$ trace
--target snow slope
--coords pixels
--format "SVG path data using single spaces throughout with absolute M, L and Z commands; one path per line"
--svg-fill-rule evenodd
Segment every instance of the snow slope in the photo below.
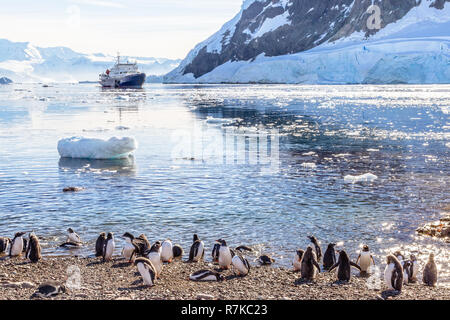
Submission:
M 45 48 L 37 47 L 28 42 L 12 42 L 4 39 L 0 39 L 0 77 L 5 76 L 11 79 L 15 82 L 65 82 L 94 81 L 98 80 L 98 75 L 114 65 L 115 57 L 99 53 L 97 54 L 87 54 L 79 53 L 65 47 L 59 47 Z M 165 74 L 176 67 L 180 61 L 160 58 L 136 57 L 129 57 L 130 60 L 137 60 L 140 70 L 148 75 L 161 75 Z
M 166 75 L 164 81 L 169 82 L 224 83 L 246 83 L 250 82 L 273 83 L 341 84 L 350 83 L 450 83 L 450 2 L 444 2 L 442 10 L 430 6 L 431 0 L 423 0 L 419 5 L 409 10 L 400 20 L 388 24 L 376 33 L 368 36 L 364 32 L 356 31 L 345 37 L 332 41 L 332 38 L 308 50 L 292 54 L 269 56 L 263 53 L 250 60 L 231 59 L 216 67 L 211 71 L 196 78 L 193 73 L 186 73 L 183 67 L 192 63 L 195 52 L 201 50 L 202 44 L 198 45 L 177 69 Z M 268 32 L 281 28 L 290 23 L 285 11 L 281 16 L 265 20 Z M 253 39 L 261 36 L 261 27 L 256 32 L 250 33 Z M 213 37 L 208 40 L 209 44 L 218 38 Z M 232 29 L 231 25 L 227 24 L 226 30 Z M 319 42 L 325 35 L 319 35 Z M 283 0 L 281 5 L 289 5 Z

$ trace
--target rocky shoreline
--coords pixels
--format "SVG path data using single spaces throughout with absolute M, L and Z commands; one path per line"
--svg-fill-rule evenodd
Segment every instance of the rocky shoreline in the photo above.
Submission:
M 422 227 L 421 227 L 416 230 L 419 234 L 434 237 L 440 238 L 446 240 L 446 242 L 450 242 L 450 214 L 447 213 L 443 215 L 443 217 L 438 221 L 428 223 Z
M 400 295 L 392 295 L 381 280 L 379 289 L 368 289 L 368 279 L 354 275 L 349 283 L 340 283 L 336 281 L 335 273 L 321 273 L 314 282 L 299 281 L 300 275 L 284 268 L 266 266 L 262 267 L 252 267 L 249 275 L 243 278 L 235 277 L 230 269 L 223 273 L 227 280 L 222 282 L 207 283 L 189 281 L 189 274 L 200 269 L 213 269 L 217 267 L 208 262 L 190 263 L 179 260 L 165 266 L 161 276 L 154 287 L 149 288 L 144 286 L 135 266 L 130 265 L 117 256 L 113 261 L 104 263 L 98 258 L 60 257 L 44 257 L 39 263 L 30 263 L 21 258 L 0 258 L 0 300 L 29 300 L 40 284 L 50 281 L 69 284 L 67 292 L 50 299 L 79 300 L 140 300 L 144 299 L 167 300 L 171 299 L 182 300 L 214 299 L 225 300 L 354 300 L 375 300 L 396 299 L 419 300 L 450 300 L 450 289 L 443 287 L 427 287 L 420 283 L 405 285 Z

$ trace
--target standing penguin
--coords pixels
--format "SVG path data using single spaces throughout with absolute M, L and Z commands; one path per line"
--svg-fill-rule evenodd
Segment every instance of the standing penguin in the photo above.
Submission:
M 302 259 L 304 254 L 304 250 L 300 249 L 299 248 L 296 252 L 296 253 L 293 260 L 293 270 L 294 272 L 298 272 L 301 271 L 301 267 Z
M 219 243 L 215 243 L 213 247 L 212 254 L 212 258 L 214 263 L 218 263 L 218 261 L 220 245 Z
M 163 241 L 161 245 L 161 258 L 163 262 L 171 263 L 173 259 L 173 247 L 172 243 L 170 239 Z
M 250 269 L 250 265 L 247 259 L 246 259 L 239 254 L 236 254 L 232 259 L 232 264 L 236 274 L 241 277 L 245 276 L 249 273 Z
M 432 252 L 429 257 L 429 259 L 423 271 L 423 283 L 428 286 L 436 286 L 438 277 L 438 274 L 437 267 L 434 260 L 434 255 Z
M 149 259 L 142 257 L 140 257 L 135 259 L 135 264 L 142 278 L 145 285 L 149 286 L 153 286 L 155 281 L 156 276 L 156 272 L 154 267 L 152 263 Z
M 413 264 L 412 263 L 410 260 L 406 260 L 402 262 L 403 274 L 403 278 L 404 284 L 408 284 L 410 280 L 412 277 L 412 268 Z
M 400 291 L 402 290 L 403 280 L 403 269 L 400 262 L 395 255 L 388 255 L 387 258 L 387 265 L 384 272 L 384 279 L 387 286 L 390 290 L 395 290 Z
M 329 269 L 329 273 L 330 272 L 337 267 L 338 267 L 337 273 L 337 277 L 339 281 L 350 281 L 351 277 L 351 266 L 355 267 L 361 271 L 361 268 L 355 263 L 351 261 L 350 260 L 347 254 L 344 250 L 340 250 L 339 255 L 338 262 Z
M 155 271 L 155 275 L 157 278 L 161 274 L 163 267 L 163 263 L 161 259 L 160 249 L 162 245 L 158 242 L 156 242 L 151 248 L 147 255 L 147 258 L 151 261 Z
M 127 232 L 123 235 L 124 239 L 125 237 L 126 243 L 122 250 L 122 256 L 131 263 L 132 263 L 137 251 L 140 249 L 133 243 L 134 237 L 131 233 Z
M 204 245 L 203 241 L 200 240 L 197 234 L 194 234 L 193 239 L 193 243 L 190 250 L 189 259 L 188 261 L 193 262 L 197 262 L 203 259 L 204 255 Z
M 411 274 L 412 275 L 410 281 L 410 282 L 414 282 L 413 283 L 417 282 L 417 276 L 420 268 L 419 263 L 417 260 L 416 256 L 413 254 L 411 254 L 410 257 L 411 263 L 412 261 Z
M 96 251 L 95 256 L 98 257 L 103 256 L 103 253 L 106 240 L 106 234 L 105 232 L 101 232 L 99 236 L 96 241 L 96 247 L 95 245 Z
M 105 243 L 103 251 L 103 261 L 111 261 L 114 251 L 115 247 L 115 243 L 114 236 L 112 232 L 111 232 L 109 233 L 108 234 Z
M 225 240 L 221 239 L 220 239 L 216 241 L 220 243 L 220 244 L 218 260 L 219 266 L 222 269 L 229 269 L 230 266 L 232 262 L 232 257 L 231 252 Z
M 0 254 L 1 254 L 5 253 L 7 249 L 9 244 L 11 243 L 11 239 L 10 239 L 6 237 L 0 237 Z
M 323 258 L 323 266 L 324 270 L 329 270 L 336 262 L 335 248 L 336 244 L 334 243 L 330 243 L 328 246 Z
M 361 273 L 364 274 L 368 272 L 372 262 L 374 266 L 375 262 L 373 257 L 370 252 L 368 245 L 364 245 L 362 250 L 357 259 L 356 262 L 358 265 L 358 261 L 361 269 Z
M 316 258 L 316 254 L 313 251 L 312 247 L 309 246 L 306 250 L 306 251 L 303 255 L 301 266 L 301 277 L 302 279 L 313 280 L 316 276 L 318 270 L 319 274 L 320 272 L 320 267 L 318 263 Z M 317 271 L 316 270 L 317 267 Z
M 38 237 L 32 232 L 29 237 L 28 245 L 26 253 L 26 258 L 27 258 L 32 262 L 38 262 L 42 257 L 41 252 L 41 248 Z
M 151 248 L 151 244 L 150 243 L 145 235 L 146 234 L 142 234 L 133 240 L 133 242 L 137 247 L 138 248 L 137 255 L 141 256 L 145 256 L 145 253 Z
M 322 252 L 319 244 L 315 236 L 308 236 L 308 237 L 313 244 L 315 248 L 316 254 L 316 258 L 319 263 L 320 261 L 322 256 Z
M 24 250 L 24 246 L 26 250 L 25 242 L 22 236 L 26 233 L 24 232 L 17 232 L 11 242 L 10 246 L 9 255 L 10 257 L 15 256 L 19 256 Z

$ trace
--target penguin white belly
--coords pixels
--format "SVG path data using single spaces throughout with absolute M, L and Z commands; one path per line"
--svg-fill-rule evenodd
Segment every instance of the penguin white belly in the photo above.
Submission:
M 202 240 L 199 244 L 197 254 L 194 256 L 193 261 L 196 262 L 200 261 L 202 258 L 204 250 L 204 244 Z
M 362 252 L 360 258 L 360 265 L 361 271 L 366 272 L 368 272 L 370 267 L 372 263 L 371 256 L 369 252 Z
M 137 268 L 143 280 L 144 284 L 149 286 L 153 286 L 153 281 L 152 281 L 150 273 L 147 266 L 143 263 L 138 263 L 137 266 Z
M 168 241 L 164 241 L 162 244 L 161 249 L 162 247 L 161 254 L 161 258 L 163 262 L 171 262 L 173 258 L 173 248 L 172 243 Z
M 127 243 L 124 247 L 122 251 L 122 255 L 126 260 L 130 260 L 133 254 L 135 249 L 133 245 Z
M 212 272 L 206 270 L 202 272 L 196 272 L 190 275 L 190 280 L 197 281 L 212 281 L 217 282 L 217 276 L 212 273 Z
M 21 254 L 23 250 L 23 240 L 21 236 L 20 238 L 16 238 L 11 245 L 11 255 L 13 256 L 17 256 Z
M 115 242 L 113 240 L 109 240 L 106 247 L 105 258 L 107 260 L 111 260 L 111 258 L 112 258 L 115 246 Z
M 248 274 L 248 270 L 247 268 L 240 258 L 237 255 L 232 258 L 232 263 L 233 267 L 237 270 L 237 274 L 240 275 L 246 275 Z
M 385 283 L 390 290 L 394 290 L 393 286 L 392 285 L 392 275 L 394 271 L 395 267 L 395 265 L 391 263 L 392 264 L 387 265 L 384 272 L 384 277 Z
M 219 266 L 224 268 L 228 268 L 231 265 L 232 259 L 231 253 L 228 247 L 225 247 L 221 246 L 219 250 Z
M 296 271 L 301 271 L 301 260 L 298 259 L 296 255 L 293 261 L 293 270 Z
M 159 252 L 150 252 L 147 257 L 152 263 L 155 268 L 156 276 L 159 276 L 161 273 L 163 268 L 163 264 L 161 260 L 161 256 L 160 256 Z
M 67 242 L 78 243 L 82 242 L 81 241 L 81 240 L 77 234 L 72 233 L 71 232 L 68 236 Z

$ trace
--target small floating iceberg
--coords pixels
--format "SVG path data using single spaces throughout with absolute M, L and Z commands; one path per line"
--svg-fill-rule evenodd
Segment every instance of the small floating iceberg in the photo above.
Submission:
M 365 173 L 367 174 L 359 175 L 360 176 L 346 175 L 344 178 L 344 182 L 348 183 L 367 182 L 371 182 L 379 178 L 375 175 L 371 173 Z
M 230 124 L 235 122 L 236 121 L 232 119 L 216 118 L 208 116 L 206 120 L 206 123 L 211 124 Z
M 129 157 L 137 148 L 137 142 L 134 138 L 130 137 L 117 138 L 113 137 L 108 140 L 80 137 L 72 137 L 59 140 L 57 147 L 60 157 L 64 158 L 87 159 L 96 159 L 100 160 L 115 159 L 123 159 Z

